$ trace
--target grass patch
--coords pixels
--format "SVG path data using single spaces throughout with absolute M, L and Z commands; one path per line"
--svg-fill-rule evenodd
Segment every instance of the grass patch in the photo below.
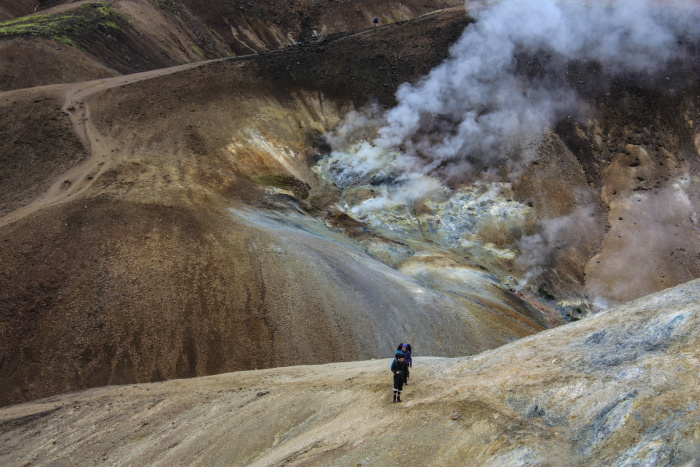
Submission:
M 191 47 L 194 52 L 198 54 L 201 58 L 205 58 L 205 55 L 203 51 L 196 46 L 194 45 L 191 46 Z
M 309 196 L 310 187 L 309 185 L 288 174 L 266 174 L 251 178 L 253 182 L 260 185 L 271 186 L 288 190 L 293 192 L 298 199 L 305 199 Z
M 115 20 L 121 18 L 111 5 L 106 3 L 89 3 L 73 10 L 56 14 L 44 15 L 38 15 L 20 18 L 0 23 L 0 39 L 16 37 L 34 37 L 51 38 L 61 43 L 81 49 L 82 38 L 98 33 L 121 30 Z

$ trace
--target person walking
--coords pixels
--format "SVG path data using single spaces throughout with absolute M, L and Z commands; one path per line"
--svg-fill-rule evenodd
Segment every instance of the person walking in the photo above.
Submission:
M 408 384 L 408 380 L 410 375 L 410 371 L 409 368 L 412 368 L 411 344 L 405 343 L 401 343 L 398 348 L 398 351 L 402 352 L 405 356 L 405 360 L 408 366 L 406 371 L 404 380 L 404 384 Z
M 408 370 L 408 364 L 405 360 L 404 354 L 399 350 L 396 354 L 391 366 L 391 370 L 393 375 L 393 402 L 401 402 L 401 395 L 405 378 L 405 374 Z

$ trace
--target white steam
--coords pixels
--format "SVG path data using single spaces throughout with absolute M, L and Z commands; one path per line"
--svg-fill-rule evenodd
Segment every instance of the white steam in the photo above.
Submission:
M 523 253 L 516 261 L 517 265 L 527 271 L 522 281 L 525 285 L 546 270 L 555 266 L 559 254 L 569 246 L 570 240 L 576 238 L 579 245 L 584 245 L 602 235 L 602 228 L 596 221 L 594 214 L 594 205 L 590 203 L 581 206 L 567 215 L 555 218 L 545 219 L 540 222 L 540 232 L 533 235 L 522 237 L 518 243 L 518 247 Z
M 616 305 L 639 297 L 639 290 L 659 290 L 664 287 L 662 277 L 677 275 L 676 282 L 683 282 L 695 278 L 690 265 L 696 257 L 693 249 L 698 247 L 698 234 L 695 222 L 698 211 L 692 200 L 693 195 L 687 191 L 688 187 L 683 185 L 690 178 L 684 177 L 653 196 L 643 192 L 637 192 L 620 202 L 617 206 L 615 217 L 634 219 L 635 224 L 630 225 L 624 221 L 614 224 L 607 241 L 616 243 L 616 247 L 605 250 L 605 254 L 598 257 L 592 265 L 599 267 L 596 278 L 588 283 L 590 292 L 599 297 L 610 305 Z M 681 256 L 686 249 L 694 252 L 684 259 L 674 260 L 674 255 Z M 678 268 L 674 261 L 688 262 L 684 267 Z
M 372 118 L 351 114 L 340 132 L 328 137 L 336 157 L 347 151 L 346 138 L 353 140 L 357 132 L 366 132 L 369 121 L 384 123 L 373 140 L 361 148 L 361 160 L 352 167 L 353 172 L 366 166 L 365 174 L 373 171 L 389 151 L 397 154 L 393 169 L 403 173 L 419 173 L 445 179 L 458 178 L 502 170 L 506 162 L 511 165 L 507 170 L 518 170 L 517 154 L 509 150 L 510 142 L 541 133 L 558 119 L 578 115 L 581 111 L 574 86 L 583 85 L 571 72 L 571 63 L 594 63 L 605 75 L 630 74 L 652 77 L 682 53 L 679 39 L 699 36 L 697 8 L 689 9 L 692 3 L 664 2 L 663 8 L 641 0 L 609 2 L 576 2 L 549 0 L 507 0 L 475 11 L 476 22 L 468 26 L 460 39 L 452 46 L 449 58 L 417 83 L 400 85 L 396 95 L 399 104 L 382 116 L 372 109 Z
M 320 165 L 320 170 L 341 188 L 372 184 L 376 197 L 353 208 L 353 214 L 361 218 L 363 211 L 375 211 L 392 205 L 411 204 L 439 190 L 440 183 L 482 180 L 489 182 L 512 181 L 537 154 L 537 141 L 560 120 L 584 116 L 589 110 L 582 107 L 579 91 L 602 92 L 613 77 L 621 76 L 642 86 L 657 85 L 668 79 L 664 73 L 672 62 L 684 58 L 684 45 L 700 38 L 700 19 L 696 2 L 620 0 L 614 2 L 539 0 L 504 0 L 469 12 L 476 19 L 451 48 L 449 58 L 416 83 L 403 83 L 396 92 L 397 106 L 385 112 L 374 105 L 365 113 L 352 112 L 336 131 L 326 136 L 333 152 Z M 600 234 L 590 207 L 580 207 L 567 216 L 540 222 L 540 233 L 522 238 L 516 248 L 523 252 L 518 264 L 529 270 L 525 282 L 555 264 L 557 251 L 564 249 L 572 237 L 581 239 L 581 232 Z M 597 76 L 600 82 L 592 82 L 591 76 Z
M 416 174 L 408 174 L 402 177 L 402 183 L 398 184 L 390 189 L 386 184 L 379 187 L 379 194 L 358 206 L 352 208 L 353 214 L 358 215 L 365 211 L 370 211 L 384 209 L 384 207 L 404 204 L 411 205 L 433 194 L 441 191 L 442 186 L 433 178 Z

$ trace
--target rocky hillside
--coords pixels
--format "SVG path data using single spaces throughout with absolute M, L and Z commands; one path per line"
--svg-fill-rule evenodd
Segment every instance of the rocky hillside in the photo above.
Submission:
M 401 403 L 391 404 L 390 359 L 240 372 L 202 378 L 147 384 L 112 386 L 53 397 L 0 410 L 1 463 L 8 466 L 31 465 L 176 464 L 201 465 L 459 465 L 467 461 L 475 465 L 695 465 L 700 451 L 700 437 L 697 376 L 700 363 L 700 304 L 700 282 L 695 281 L 631 303 L 596 317 L 538 334 L 474 357 L 453 359 L 417 357 Z
M 445 50 L 467 21 L 462 11 L 423 18 L 413 25 L 381 28 L 350 39 L 295 47 L 282 52 L 168 69 L 86 83 L 19 90 L 0 94 L 4 133 L 2 155 L 3 183 L 12 188 L 2 192 L 2 263 L 0 365 L 3 404 L 11 403 L 86 387 L 207 375 L 235 370 L 365 359 L 390 354 L 396 342 L 409 338 L 423 342 L 424 353 L 451 356 L 476 353 L 544 329 L 550 322 L 536 309 L 501 285 L 492 275 L 445 251 L 443 256 L 470 277 L 471 294 L 454 294 L 396 271 L 367 255 L 359 241 L 343 234 L 347 229 L 375 239 L 389 251 L 397 245 L 356 225 L 334 225 L 337 209 L 325 223 L 307 212 L 334 200 L 338 192 L 320 183 L 309 168 L 321 135 L 340 121 L 346 110 L 376 94 L 387 101 L 400 80 L 399 73 L 360 81 L 334 72 L 360 53 L 369 57 L 358 62 L 358 77 L 377 67 L 395 66 L 400 72 L 421 74 L 437 63 L 436 50 Z M 445 37 L 436 42 L 423 32 L 441 27 Z M 395 39 L 412 45 L 395 56 Z M 334 60 L 317 61 L 324 49 Z M 371 59 L 379 52 L 390 58 L 381 62 Z
M 348 34 L 329 18 L 316 29 L 320 37 L 278 50 L 248 54 L 297 41 L 304 17 L 279 13 L 295 36 L 289 43 L 258 38 L 261 47 L 233 26 L 194 27 L 206 18 L 204 2 L 119 2 L 46 2 L 37 15 L 2 24 L 0 46 L 30 47 L 14 70 L 23 70 L 0 96 L 0 404 L 6 405 L 88 387 L 148 382 L 262 368 L 383 358 L 402 340 L 418 342 L 421 355 L 455 357 L 478 353 L 587 315 L 598 305 L 621 303 L 700 277 L 698 123 L 697 47 L 686 46 L 687 60 L 670 61 L 666 90 L 631 75 L 607 76 L 591 63 L 573 60 L 559 77 L 575 88 L 586 111 L 558 122 L 543 135 L 522 141 L 528 157 L 513 180 L 470 185 L 468 177 L 452 177 L 437 196 L 372 215 L 358 215 L 354 208 L 375 198 L 396 180 L 388 177 L 350 185 L 335 184 L 319 169 L 331 151 L 329 132 L 342 126 L 351 111 L 390 108 L 397 103 L 396 91 L 403 82 L 417 83 L 450 54 L 449 48 L 473 21 L 459 8 L 385 25 L 401 16 L 382 16 L 382 26 Z M 276 28 L 270 5 L 236 4 L 236 14 L 258 15 L 269 28 Z M 539 76 L 539 61 L 524 53 L 515 62 L 521 76 Z M 72 78 L 42 66 L 40 50 L 50 51 L 52 63 L 66 63 Z M 314 22 L 355 3 L 333 2 L 309 16 Z M 249 55 L 198 62 L 193 45 L 210 58 L 228 50 Z M 141 28 L 141 20 L 164 27 Z M 362 8 L 353 29 L 366 19 Z M 442 126 L 428 117 L 426 125 Z
M 0 91 L 43 85 L 83 81 L 161 68 L 215 58 L 250 54 L 287 47 L 297 43 L 373 27 L 375 17 L 384 25 L 407 20 L 443 8 L 462 6 L 463 2 L 452 0 L 411 1 L 305 0 L 294 2 L 171 0 L 113 0 L 101 2 L 55 0 L 33 1 L 15 1 L 0 8 L 0 40 Z M 36 3 L 40 7 L 33 12 Z

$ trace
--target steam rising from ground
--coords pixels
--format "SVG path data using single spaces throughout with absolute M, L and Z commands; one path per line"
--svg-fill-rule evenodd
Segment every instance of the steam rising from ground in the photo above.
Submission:
M 365 113 L 353 112 L 337 130 L 326 137 L 333 150 L 320 169 L 340 188 L 372 184 L 377 194 L 373 199 L 353 208 L 356 214 L 402 204 L 411 204 L 440 190 L 442 184 L 471 181 L 501 182 L 515 180 L 523 168 L 537 156 L 537 140 L 560 119 L 583 117 L 589 110 L 581 106 L 577 89 L 602 89 L 609 78 L 622 75 L 642 86 L 654 86 L 667 80 L 665 73 L 670 63 L 684 57 L 683 44 L 700 37 L 698 8 L 693 2 L 664 2 L 663 7 L 648 1 L 582 2 L 547 0 L 507 0 L 469 11 L 476 19 L 452 47 L 449 58 L 416 83 L 401 85 L 396 94 L 398 105 L 386 112 L 373 105 Z M 592 209 L 584 206 L 569 215 L 542 223 L 540 234 L 523 237 L 517 247 L 524 252 L 518 264 L 529 269 L 528 278 L 547 268 L 555 244 L 564 242 L 575 224 L 579 231 L 593 231 Z M 601 80 L 595 83 L 584 82 L 577 73 L 582 67 L 593 68 Z
M 521 268 L 527 271 L 522 281 L 526 284 L 550 267 L 556 262 L 556 256 L 561 248 L 565 247 L 570 239 L 577 238 L 581 244 L 594 239 L 601 234 L 602 227 L 598 225 L 594 217 L 592 204 L 584 204 L 583 206 L 564 216 L 556 218 L 541 220 L 540 225 L 541 231 L 532 235 L 523 236 L 518 243 L 518 247 L 524 253 L 515 261 Z
M 668 269 L 666 262 L 670 260 L 669 249 L 672 255 L 696 247 L 699 229 L 698 212 L 687 190 L 689 181 L 689 177 L 682 177 L 653 197 L 643 193 L 636 193 L 617 206 L 617 211 L 621 217 L 633 217 L 642 228 L 636 230 L 624 227 L 613 230 L 610 241 L 619 242 L 618 246 L 606 253 L 604 274 L 600 275 L 589 284 L 589 289 L 601 302 L 601 306 L 613 306 L 619 304 L 603 297 L 627 297 L 627 291 L 642 287 L 647 283 L 653 283 L 661 275 L 679 273 Z M 696 234 L 687 234 L 691 228 Z
M 691 3 L 667 2 L 662 9 L 645 1 L 592 2 L 588 3 L 550 0 L 508 0 L 474 11 L 476 22 L 470 25 L 451 49 L 451 57 L 415 84 L 404 83 L 397 91 L 398 105 L 382 115 L 374 107 L 366 114 L 352 113 L 339 131 L 329 137 L 335 158 L 343 158 L 343 152 L 357 157 L 346 169 L 355 174 L 366 174 L 388 165 L 395 174 L 417 174 L 434 176 L 442 180 L 512 176 L 535 155 L 518 149 L 516 143 L 535 137 L 548 128 L 558 119 L 575 117 L 586 111 L 580 107 L 575 87 L 582 84 L 572 72 L 572 63 L 592 63 L 601 68 L 603 75 L 634 74 L 649 80 L 664 79 L 659 74 L 673 60 L 682 56 L 683 51 L 679 41 L 699 34 L 697 9 L 690 9 Z M 366 138 L 373 124 L 381 125 L 371 142 Z M 363 135 L 366 139 L 360 146 L 352 148 L 347 143 L 357 142 Z

